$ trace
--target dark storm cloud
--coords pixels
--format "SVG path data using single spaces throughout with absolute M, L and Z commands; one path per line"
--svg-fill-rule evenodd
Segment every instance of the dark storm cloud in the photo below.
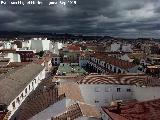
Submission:
M 138 38 L 139 33 L 149 36 L 154 36 L 155 37 L 159 36 L 160 28 L 160 0 L 77 0 L 77 5 L 57 6 L 48 6 L 47 4 L 49 0 L 42 0 L 46 3 L 41 6 L 36 5 L 14 6 L 8 6 L 0 5 L 0 30 L 8 30 L 31 31 L 41 31 L 58 32 L 63 33 L 63 32 L 91 34 L 106 34 L 118 36 L 126 36 L 131 37 L 137 35 Z M 22 0 L 25 2 L 28 0 Z M 56 0 L 51 0 L 54 1 Z

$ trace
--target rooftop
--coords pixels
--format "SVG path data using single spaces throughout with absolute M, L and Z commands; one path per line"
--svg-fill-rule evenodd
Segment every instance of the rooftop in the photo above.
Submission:
M 9 74 L 5 75 L 3 79 L 0 80 L 0 86 L 1 90 L 0 95 L 0 103 L 5 103 L 3 104 L 9 105 L 12 100 L 15 99 L 16 96 L 20 94 L 20 93 L 28 84 L 30 82 L 36 77 L 38 73 L 40 73 L 43 69 L 44 67 L 40 65 L 33 63 L 26 65 L 22 67 L 17 70 L 14 71 Z
M 63 65 L 60 65 L 58 68 L 57 72 L 58 76 L 59 74 L 70 75 L 76 74 L 79 75 L 84 75 L 88 73 L 82 68 L 78 66 L 73 65 L 73 66 L 66 64 Z
M 147 76 L 148 75 L 140 74 L 112 74 L 108 75 L 104 74 L 100 75 L 95 75 L 92 74 L 88 75 L 82 79 L 77 82 L 80 84 L 111 84 L 126 85 L 131 85 L 146 86 L 160 86 L 160 79 L 155 78 Z
M 0 66 L 7 66 L 9 64 L 10 60 L 10 58 L 2 58 L 4 57 L 0 58 Z
M 68 46 L 67 46 L 69 50 L 76 51 L 80 51 L 80 47 L 77 45 L 70 45 Z
M 58 90 L 58 94 L 60 97 L 63 93 L 64 94 L 66 98 L 78 101 L 83 102 L 84 102 L 83 98 L 81 94 L 81 92 L 79 88 L 78 84 L 74 83 L 65 83 L 60 85 L 59 84 Z
M 77 103 L 75 104 L 74 104 L 68 107 L 66 112 L 52 119 L 53 120 L 63 120 L 69 118 L 72 120 L 80 117 L 82 116 L 98 119 L 100 119 L 100 113 L 96 107 L 86 104 L 82 103 Z
M 147 101 L 143 102 L 137 102 L 129 103 L 125 105 L 121 105 L 120 108 L 120 112 L 115 112 L 117 108 L 118 107 L 102 107 L 103 111 L 113 120 L 159 120 L 160 118 L 160 106 L 159 108 L 160 104 L 160 99 L 156 99 L 156 100 Z
M 132 63 L 122 60 L 112 57 L 109 56 L 105 54 L 95 54 L 91 56 L 106 62 L 107 63 L 111 64 L 120 68 L 127 69 L 129 69 L 135 67 L 136 65 Z

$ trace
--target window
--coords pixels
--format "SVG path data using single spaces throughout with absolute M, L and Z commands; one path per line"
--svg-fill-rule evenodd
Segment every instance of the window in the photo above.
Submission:
M 116 67 L 114 67 L 114 73 L 116 73 Z
M 110 64 L 110 70 L 112 70 L 112 66 Z
M 36 84 L 36 80 L 35 78 L 35 82 Z
M 106 68 L 108 68 L 108 64 L 106 64 Z
M 95 90 L 95 92 L 100 92 L 100 88 L 96 87 Z
M 33 88 L 34 84 L 32 81 L 32 86 Z
M 55 61 L 57 61 L 57 58 L 55 58 Z
M 15 102 L 13 102 L 12 104 L 13 110 L 15 107 Z
M 20 100 L 18 96 L 17 101 L 19 104 L 20 102 Z
M 131 89 L 127 89 L 127 92 L 131 92 Z
M 27 87 L 25 90 L 25 93 L 27 93 Z
M 95 103 L 99 103 L 99 101 L 97 100 L 95 100 Z
M 117 88 L 117 92 L 120 92 L 121 90 L 121 88 Z
M 22 99 L 24 97 L 22 92 L 21 97 Z
M 109 87 L 105 87 L 105 92 L 109 92 L 110 90 L 110 88 Z
M 29 91 L 30 89 L 30 84 L 29 86 Z
M 121 73 L 121 71 L 122 70 L 118 69 L 118 73 Z

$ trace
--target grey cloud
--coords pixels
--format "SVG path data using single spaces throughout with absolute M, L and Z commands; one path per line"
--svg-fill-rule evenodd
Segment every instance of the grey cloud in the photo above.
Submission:
M 102 34 L 108 34 L 118 36 L 122 36 L 124 35 L 130 37 L 137 35 L 138 38 L 139 32 L 140 31 L 146 32 L 147 36 L 149 36 L 149 32 L 153 37 L 153 32 L 156 31 L 155 37 L 159 36 L 157 31 L 160 30 L 160 17 L 159 13 L 160 11 L 160 7 L 158 4 L 160 0 L 102 0 L 77 0 L 77 5 L 73 5 L 63 7 L 59 6 L 58 7 L 45 5 L 50 1 L 44 0 L 45 4 L 41 6 L 34 5 L 32 6 L 4 6 L 0 5 L 0 30 L 2 30 L 37 31 L 59 32 L 61 33 L 63 32 L 91 34 L 91 33 Z

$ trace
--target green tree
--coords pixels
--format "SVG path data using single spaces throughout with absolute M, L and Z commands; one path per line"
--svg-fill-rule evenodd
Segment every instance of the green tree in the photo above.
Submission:
M 137 65 L 141 64 L 140 63 L 140 60 L 138 58 L 134 58 L 133 63 Z
M 35 54 L 40 56 L 38 57 L 42 57 L 44 55 L 44 51 L 41 51 L 39 52 Z

